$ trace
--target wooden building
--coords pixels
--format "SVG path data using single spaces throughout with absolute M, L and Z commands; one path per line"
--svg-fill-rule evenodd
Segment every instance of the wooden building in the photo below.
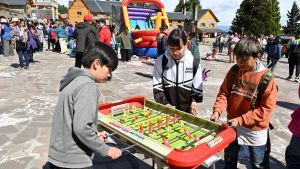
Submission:
M 112 6 L 118 5 L 121 6 L 121 2 L 115 1 L 109 1 L 91 0 L 75 0 L 69 2 L 69 9 L 68 14 L 69 18 L 69 22 L 73 24 L 77 22 L 82 22 L 83 20 L 84 15 L 90 14 L 93 15 L 94 19 L 102 18 L 106 19 L 106 24 L 110 24 L 111 22 L 112 17 L 111 16 L 112 10 Z
M 202 40 L 202 37 L 212 38 L 214 37 L 216 33 L 223 33 L 225 32 L 217 28 L 217 25 L 219 21 L 218 19 L 212 11 L 211 9 L 201 9 L 203 10 L 198 10 L 196 19 L 192 12 L 186 12 L 186 15 L 182 12 L 167 12 L 171 28 L 172 29 L 177 28 L 179 24 L 183 26 L 185 31 L 189 32 L 193 30 L 195 30 L 199 35 Z

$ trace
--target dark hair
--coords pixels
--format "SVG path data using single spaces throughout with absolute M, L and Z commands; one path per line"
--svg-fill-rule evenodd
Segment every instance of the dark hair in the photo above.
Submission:
M 101 63 L 102 66 L 105 65 L 110 69 L 113 71 L 117 68 L 118 64 L 118 57 L 116 53 L 112 48 L 105 44 L 101 42 L 95 42 L 95 43 L 91 45 L 88 47 L 82 60 L 83 67 L 88 68 L 90 68 L 95 59 L 99 59 Z
M 100 22 L 105 24 L 105 22 L 106 24 L 105 19 L 101 18 L 97 20 L 96 21 L 96 22 Z
M 175 46 L 180 47 L 181 41 L 182 41 L 185 46 L 187 43 L 187 38 L 186 34 L 183 30 L 179 29 L 173 29 L 175 30 L 171 31 L 170 35 L 168 37 L 167 44 L 171 46 Z
M 233 51 L 237 58 L 238 57 L 248 57 L 250 56 L 257 57 L 258 54 L 262 52 L 262 48 L 258 40 L 252 37 L 248 37 L 240 40 L 236 45 Z
M 160 28 L 159 27 L 160 31 L 163 31 L 169 28 L 168 27 L 166 24 L 162 24 Z

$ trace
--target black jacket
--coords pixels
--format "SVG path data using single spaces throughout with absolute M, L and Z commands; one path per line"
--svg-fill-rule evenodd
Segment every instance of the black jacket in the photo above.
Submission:
M 169 54 L 168 50 L 164 53 L 168 61 L 164 70 L 163 70 L 162 66 L 163 58 L 163 54 L 158 58 L 154 66 L 153 77 L 153 88 L 154 98 L 156 102 L 163 104 L 170 104 L 178 109 L 183 111 L 188 112 L 192 101 L 202 102 L 203 96 L 203 92 L 202 73 L 200 64 L 194 77 L 193 72 L 193 68 L 194 58 L 189 50 L 186 50 L 185 55 L 181 60 L 177 63 L 173 60 Z
M 84 52 L 84 51 L 88 46 L 88 45 L 92 44 L 97 41 L 99 41 L 98 36 L 98 30 L 94 26 L 89 24 L 90 23 L 85 22 L 81 22 L 76 25 L 74 33 L 74 37 L 76 40 L 76 51 L 79 52 Z

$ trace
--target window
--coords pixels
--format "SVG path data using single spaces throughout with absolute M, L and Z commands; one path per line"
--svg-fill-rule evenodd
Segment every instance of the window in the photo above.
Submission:
M 181 23 L 181 21 L 178 21 L 178 23 Z
M 205 23 L 201 23 L 201 25 L 200 23 L 201 27 L 205 27 Z
M 213 23 L 211 23 L 211 27 L 215 27 L 215 24 Z
M 82 15 L 82 13 L 81 12 L 77 12 L 77 15 Z

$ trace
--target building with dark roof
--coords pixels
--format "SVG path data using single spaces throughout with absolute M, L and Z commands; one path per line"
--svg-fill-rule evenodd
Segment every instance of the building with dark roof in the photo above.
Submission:
M 31 15 L 31 1 L 29 0 L 0 0 L 0 16 L 4 16 L 8 18 L 16 17 L 19 18 L 30 17 Z
M 31 7 L 32 13 L 32 18 L 35 19 L 57 19 L 58 17 L 58 0 L 31 0 L 32 2 L 32 9 Z
M 90 14 L 94 16 L 94 19 L 101 18 L 106 19 L 108 25 L 112 22 L 119 22 L 121 19 L 121 2 L 117 1 L 85 0 L 76 0 L 74 1 L 69 1 L 69 19 L 70 23 L 81 22 L 83 21 L 83 15 Z M 224 32 L 216 28 L 217 24 L 219 21 L 213 12 L 209 9 L 202 9 L 197 12 L 194 17 L 193 12 L 186 12 L 186 15 L 182 12 L 167 12 L 168 17 L 170 24 L 171 29 L 177 28 L 181 24 L 188 33 L 193 29 L 197 28 L 195 32 L 198 32 L 200 36 L 206 35 L 209 37 L 214 37 L 214 34 L 217 33 Z M 157 8 L 154 6 L 149 6 L 152 8 Z

